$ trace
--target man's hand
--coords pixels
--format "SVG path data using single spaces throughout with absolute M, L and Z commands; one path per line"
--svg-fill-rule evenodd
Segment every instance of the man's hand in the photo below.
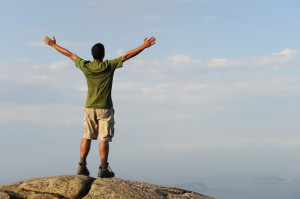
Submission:
M 62 47 L 57 44 L 56 45 L 56 40 L 54 36 L 52 38 L 54 39 L 51 39 L 47 36 L 45 36 L 44 39 L 45 44 L 46 44 L 54 48 L 59 52 L 64 55 L 68 57 L 72 60 L 73 60 L 74 62 L 77 57 L 78 56 L 74 54 L 68 50 Z
M 122 57 L 122 62 L 124 62 L 129 59 L 137 55 L 145 49 L 150 47 L 155 44 L 156 38 L 154 37 L 147 38 L 147 36 L 144 40 L 143 44 L 136 48 L 132 50 L 125 53 Z
M 50 39 L 47 35 L 44 39 L 45 44 L 50 45 L 48 46 L 52 46 L 56 44 L 56 40 L 54 36 L 52 38 L 54 39 Z
M 155 44 L 156 38 L 154 37 L 149 38 L 148 40 L 147 36 L 144 40 L 143 46 L 144 44 L 145 48 L 147 48 Z

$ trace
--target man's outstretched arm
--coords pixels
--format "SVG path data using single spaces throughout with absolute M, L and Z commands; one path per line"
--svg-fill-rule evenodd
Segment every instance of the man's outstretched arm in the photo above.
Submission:
M 56 45 L 56 40 L 54 36 L 53 37 L 51 40 L 47 35 L 44 39 L 45 44 L 46 44 L 56 49 L 57 51 L 73 60 L 74 62 L 77 57 L 78 56 L 74 54 L 68 50 L 62 47 L 57 44 Z
M 154 37 L 150 37 L 152 38 L 145 38 L 143 44 L 136 48 L 132 50 L 125 53 L 122 57 L 122 62 L 124 62 L 129 59 L 137 55 L 145 49 L 149 47 L 150 47 L 155 44 L 156 38 Z

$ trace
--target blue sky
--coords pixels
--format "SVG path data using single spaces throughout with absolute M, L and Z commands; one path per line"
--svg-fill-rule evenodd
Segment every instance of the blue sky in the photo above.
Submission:
M 133 0 L 123 1 L 119 0 L 103 1 L 98 0 L 74 1 L 43 1 L 39 0 L 11 1 L 2 0 L 0 9 L 1 35 L 0 84 L 0 150 L 1 160 L 0 184 L 38 176 L 68 174 L 76 172 L 83 127 L 83 110 L 86 94 L 85 78 L 70 60 L 43 44 L 44 35 L 55 36 L 58 43 L 84 59 L 91 59 L 90 48 L 95 43 L 102 42 L 106 47 L 106 59 L 114 58 L 139 45 L 146 36 L 156 36 L 157 44 L 125 63 L 123 68 L 116 71 L 114 80 L 113 97 L 116 114 L 116 135 L 111 145 L 110 164 L 118 177 L 166 184 L 202 181 L 214 175 L 249 174 L 255 177 L 261 175 L 295 176 L 299 174 L 300 127 L 299 122 L 300 61 L 299 57 L 300 43 L 299 1 L 291 0 L 257 1 L 217 0 Z M 96 177 L 99 160 L 96 140 L 93 146 L 88 162 L 92 175 Z

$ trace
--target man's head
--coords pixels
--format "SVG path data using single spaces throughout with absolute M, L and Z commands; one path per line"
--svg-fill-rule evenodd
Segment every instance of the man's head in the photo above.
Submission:
M 99 43 L 98 43 L 94 45 L 91 50 L 92 55 L 95 60 L 103 60 L 103 59 L 105 55 L 105 49 L 103 44 Z

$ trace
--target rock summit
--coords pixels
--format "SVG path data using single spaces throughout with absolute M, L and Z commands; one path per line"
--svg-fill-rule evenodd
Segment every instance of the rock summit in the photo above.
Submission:
M 65 175 L 61 176 L 40 177 L 0 186 L 0 199 L 75 199 L 148 199 L 213 199 L 213 198 L 194 192 L 174 187 L 163 186 L 142 182 L 115 178 L 109 179 L 94 178 L 80 175 Z

